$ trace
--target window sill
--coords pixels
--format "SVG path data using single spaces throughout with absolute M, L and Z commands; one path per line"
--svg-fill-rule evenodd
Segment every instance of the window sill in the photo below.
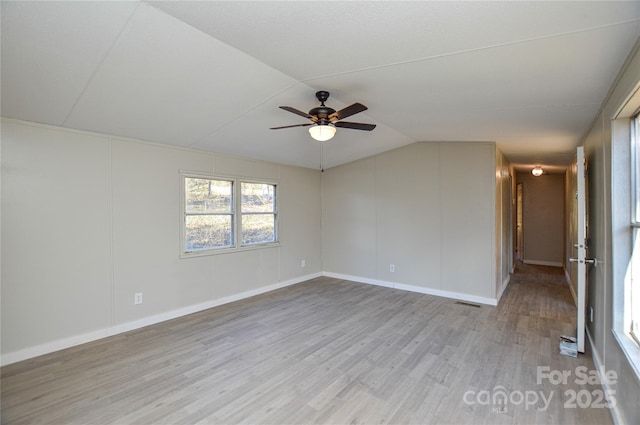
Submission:
M 182 252 L 180 254 L 180 258 L 183 259 L 193 258 L 206 256 L 228 254 L 240 252 L 250 251 L 269 248 L 278 247 L 281 245 L 280 242 L 272 242 L 268 243 L 242 246 L 238 247 L 226 248 L 211 249 L 198 251 Z
M 629 363 L 631 367 L 635 374 L 636 379 L 640 384 L 640 349 L 630 337 L 626 334 L 617 330 L 613 330 L 613 334 Z

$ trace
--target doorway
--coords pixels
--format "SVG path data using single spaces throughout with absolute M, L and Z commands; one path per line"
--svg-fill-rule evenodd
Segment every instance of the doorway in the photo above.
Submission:
M 517 261 L 523 261 L 524 256 L 522 251 L 523 247 L 523 183 L 518 183 L 516 187 L 516 257 Z

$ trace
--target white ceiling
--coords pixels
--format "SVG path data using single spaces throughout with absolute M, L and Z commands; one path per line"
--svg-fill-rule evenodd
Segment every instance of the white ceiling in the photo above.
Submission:
M 640 1 L 538 2 L 243 2 L 138 1 L 72 2 L 1 2 L 1 113 L 7 117 L 307 167 L 319 167 L 320 148 L 304 128 L 268 130 L 274 126 L 304 123 L 305 119 L 277 108 L 283 104 L 305 111 L 318 105 L 314 95 L 318 89 L 332 92 L 327 104 L 336 110 L 355 102 L 365 103 L 370 109 L 347 120 L 378 124 L 374 132 L 340 129 L 334 139 L 324 144 L 325 167 L 338 165 L 418 141 L 495 141 L 514 164 L 542 164 L 549 167 L 567 165 L 575 148 L 588 130 L 623 63 L 640 36 Z

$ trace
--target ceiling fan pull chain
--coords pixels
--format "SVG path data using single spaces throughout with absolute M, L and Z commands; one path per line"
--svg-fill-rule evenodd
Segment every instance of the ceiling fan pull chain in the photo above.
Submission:
M 324 143 L 322 142 L 318 142 L 320 146 L 320 169 L 322 173 L 324 172 L 323 163 L 323 147 Z

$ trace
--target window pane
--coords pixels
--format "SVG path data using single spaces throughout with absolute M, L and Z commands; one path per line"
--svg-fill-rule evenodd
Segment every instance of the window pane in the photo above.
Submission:
M 232 181 L 205 179 L 207 178 L 185 178 L 185 203 L 186 213 L 227 213 L 232 211 Z
M 638 344 L 640 344 L 640 229 L 633 227 L 633 245 L 630 269 L 630 302 L 631 334 Z M 633 206 L 632 204 L 633 212 L 632 221 L 636 223 L 640 223 L 640 120 L 640 116 L 636 116 L 632 122 L 632 153 L 633 157 L 632 164 L 632 176 L 631 185 Z
M 633 168 L 632 173 L 632 189 L 634 196 L 631 200 L 634 202 L 633 209 L 634 214 L 633 219 L 636 223 L 640 221 L 640 195 L 637 190 L 640 190 L 640 116 L 636 116 L 633 120 L 632 127 L 632 155 L 634 156 L 632 164 Z
M 232 232 L 232 215 L 199 215 L 197 216 L 186 216 L 186 222 L 185 243 L 187 251 L 223 247 L 227 247 L 233 245 Z
M 275 242 L 275 215 L 271 214 L 244 214 L 242 217 L 242 244 L 247 245 L 261 243 Z
M 256 183 L 243 183 L 241 185 L 241 208 L 242 212 L 275 212 L 275 185 Z
M 634 229 L 634 237 L 635 241 L 632 253 L 631 266 L 631 304 L 630 302 L 632 327 L 631 331 L 632 334 L 638 343 L 640 343 L 640 229 Z

